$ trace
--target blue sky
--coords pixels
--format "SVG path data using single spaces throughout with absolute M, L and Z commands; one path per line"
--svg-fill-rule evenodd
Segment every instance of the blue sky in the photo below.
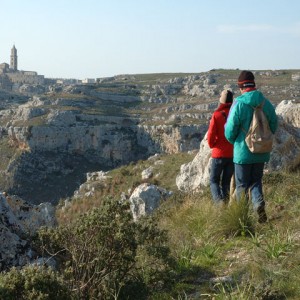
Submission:
M 254 0 L 250 1 L 222 0 L 71 0 L 0 0 L 1 13 L 0 24 L 1 32 L 0 55 L 0 63 L 10 61 L 10 51 L 14 43 L 18 51 L 18 66 L 20 70 L 36 71 L 46 77 L 87 78 L 103 77 L 124 74 L 172 72 L 201 72 L 216 68 L 234 68 L 255 70 L 262 69 L 300 69 L 300 0 Z

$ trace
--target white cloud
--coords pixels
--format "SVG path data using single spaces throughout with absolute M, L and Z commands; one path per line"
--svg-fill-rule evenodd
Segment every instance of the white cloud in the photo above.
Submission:
M 288 26 L 283 26 L 279 27 L 266 24 L 261 24 L 239 25 L 221 25 L 217 26 L 217 31 L 221 33 L 230 34 L 235 34 L 241 32 L 265 33 L 286 34 L 287 34 L 295 36 L 300 37 L 300 23 L 296 23 Z
M 217 28 L 218 31 L 224 33 L 228 33 L 247 32 L 269 32 L 274 31 L 275 28 L 270 25 L 264 24 L 252 24 L 243 26 L 239 25 L 219 25 Z

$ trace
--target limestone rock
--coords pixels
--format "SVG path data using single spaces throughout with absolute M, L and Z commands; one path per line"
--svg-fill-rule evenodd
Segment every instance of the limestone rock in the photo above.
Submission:
M 107 172 L 102 171 L 99 171 L 95 172 L 88 172 L 86 175 L 86 182 L 85 182 L 79 186 L 79 190 L 78 188 L 74 193 L 74 198 L 89 197 L 93 196 L 95 194 L 95 190 L 100 187 L 106 185 L 106 181 L 109 177 Z M 69 200 L 65 201 L 65 206 L 66 208 L 69 204 Z
M 150 167 L 144 170 L 143 169 L 141 176 L 142 174 L 142 179 L 145 180 L 151 178 L 153 175 L 153 168 L 151 165 Z
M 45 114 L 45 109 L 37 107 L 19 107 L 19 109 L 17 110 L 15 115 L 14 118 L 15 121 L 21 121 L 19 120 L 26 121 L 32 119 L 32 118 L 40 116 Z
M 291 171 L 297 168 L 300 164 L 300 129 L 292 126 L 288 123 L 283 120 L 284 119 L 279 119 L 279 127 L 276 133 L 273 148 L 271 155 L 270 160 L 266 167 L 269 171 L 273 171 L 284 170 Z
M 32 235 L 42 226 L 54 227 L 56 225 L 55 210 L 54 206 L 47 202 L 42 203 L 38 205 L 33 205 L 25 201 L 20 198 L 13 195 L 14 196 L 7 196 L 6 199 L 11 211 L 19 222 L 26 233 Z
M 282 170 L 291 170 L 295 169 L 299 166 L 300 162 L 300 103 L 290 100 L 284 100 L 280 102 L 276 108 L 276 112 L 278 116 L 279 120 L 279 124 L 278 129 L 276 133 L 272 152 L 270 160 L 267 166 L 269 171 Z
M 108 172 L 100 171 L 96 171 L 98 172 L 89 172 L 86 174 L 87 178 L 87 182 L 98 181 L 104 181 L 106 180 L 108 176 L 107 177 Z
M 54 208 L 49 204 L 45 204 L 38 206 L 31 205 L 16 197 L 7 197 L 2 193 L 0 193 L 0 233 L 1 231 L 0 240 L 0 271 L 5 270 L 13 266 L 23 266 L 33 259 L 34 252 L 30 247 L 30 242 L 25 239 L 34 234 L 40 226 L 53 226 L 55 222 Z
M 154 210 L 158 208 L 162 200 L 171 195 L 171 192 L 157 186 L 150 184 L 144 183 L 136 187 L 129 199 L 131 211 L 133 215 L 135 221 L 139 219 L 140 217 L 151 214 Z
M 25 230 L 21 223 L 20 223 L 18 218 L 15 215 L 13 211 L 7 201 L 6 197 L 1 193 L 0 194 L 0 210 L 1 222 L 4 226 L 8 226 L 10 231 L 17 234 L 23 234 Z
M 10 224 L 5 224 L 2 219 L 2 223 L 0 220 L 0 233 L 1 231 L 0 240 L 0 256 L 1 254 L 0 263 L 0 271 L 5 270 L 10 267 L 19 265 L 19 259 L 22 260 L 21 256 L 27 251 L 28 247 L 27 242 L 23 240 L 15 233 L 10 228 Z
M 286 123 L 287 123 L 294 126 L 295 127 L 300 128 L 300 103 L 296 103 L 295 101 L 291 100 L 283 100 L 277 105 L 276 110 L 277 115 L 281 116 Z
M 200 144 L 200 149 L 192 161 L 186 164 L 182 165 L 179 173 L 176 178 L 176 184 L 179 190 L 187 192 L 199 189 L 202 186 L 208 186 L 209 182 L 210 162 L 211 150 L 208 145 L 207 140 L 206 134 Z

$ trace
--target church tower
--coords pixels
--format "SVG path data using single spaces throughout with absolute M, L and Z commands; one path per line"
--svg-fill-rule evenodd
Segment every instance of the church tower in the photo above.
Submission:
M 15 44 L 11 50 L 10 64 L 10 68 L 15 71 L 17 71 L 17 65 L 18 61 L 17 56 L 17 49 L 15 48 Z

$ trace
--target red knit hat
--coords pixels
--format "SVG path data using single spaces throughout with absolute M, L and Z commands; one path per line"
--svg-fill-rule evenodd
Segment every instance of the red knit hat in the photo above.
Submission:
M 255 78 L 252 72 L 250 71 L 242 71 L 239 76 L 238 79 L 238 86 L 241 88 L 255 87 L 255 82 L 254 80 Z

